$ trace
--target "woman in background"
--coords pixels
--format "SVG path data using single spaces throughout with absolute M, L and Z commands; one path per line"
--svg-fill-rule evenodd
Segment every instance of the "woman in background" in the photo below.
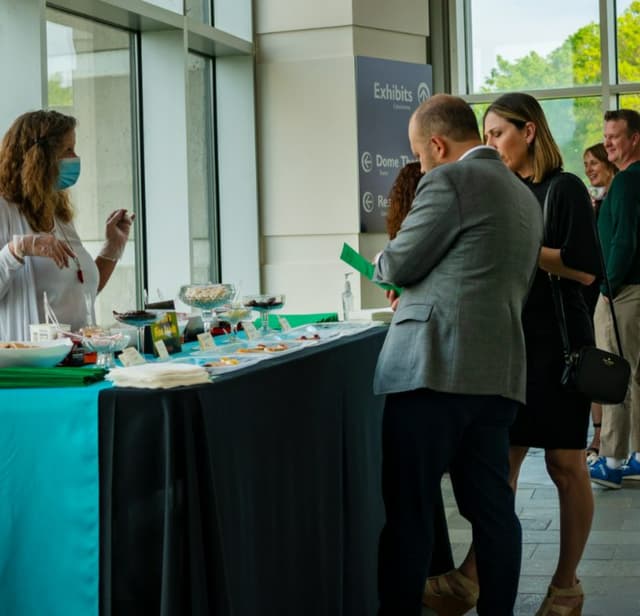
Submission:
M 388 199 L 389 205 L 387 213 L 386 222 L 387 231 L 390 239 L 394 239 L 403 221 L 410 209 L 414 198 L 417 186 L 423 174 L 420 169 L 420 163 L 416 160 L 405 165 L 398 174 L 391 188 Z
M 598 217 L 600 206 L 606 195 L 613 178 L 618 171 L 617 167 L 609 161 L 605 147 L 602 143 L 597 143 L 585 149 L 583 156 L 585 174 L 591 185 L 590 191 L 596 222 Z M 591 415 L 594 431 L 592 439 L 586 450 L 588 464 L 598 460 L 599 453 L 602 416 L 602 405 L 594 402 L 591 405 Z M 592 319 L 600 290 L 600 277 L 589 286 L 582 288 Z
M 420 162 L 415 161 L 407 164 L 400 170 L 391 188 L 388 199 L 389 203 L 386 222 L 389 239 L 394 239 L 413 202 L 418 184 L 423 175 L 420 169 Z M 449 537 L 445 511 L 441 493 L 439 493 L 439 500 L 434 506 L 434 545 L 429 575 L 436 576 L 451 570 L 454 564 Z M 387 291 L 387 296 L 394 307 L 395 295 Z M 429 447 L 427 442 L 424 447 Z
M 114 211 L 106 221 L 106 243 L 94 261 L 82 244 L 73 223 L 74 214 L 66 189 L 75 184 L 80 173 L 80 160 L 75 152 L 75 118 L 53 111 L 41 110 L 26 113 L 17 118 L 4 136 L 0 149 L 0 340 L 26 340 L 30 338 L 29 325 L 44 322 L 45 316 L 43 301 L 44 293 L 59 322 L 69 324 L 76 331 L 94 319 L 94 303 L 96 295 L 107 283 L 125 247 L 133 218 L 123 209 Z

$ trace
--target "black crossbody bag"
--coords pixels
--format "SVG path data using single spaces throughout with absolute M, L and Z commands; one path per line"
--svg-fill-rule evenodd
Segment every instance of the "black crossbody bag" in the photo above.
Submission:
M 585 346 L 578 350 L 571 350 L 566 321 L 563 299 L 558 276 L 548 273 L 556 313 L 561 333 L 565 366 L 561 379 L 562 385 L 567 389 L 581 393 L 592 401 L 604 404 L 619 404 L 625 400 L 630 377 L 630 365 L 624 358 L 613 302 L 611 288 L 607 274 L 597 229 L 593 220 L 594 232 L 603 275 L 609 299 L 608 303 L 610 310 L 619 354 L 610 353 L 594 346 Z M 545 243 L 547 238 L 548 217 L 547 213 L 549 193 L 555 181 L 552 181 L 546 193 L 543 210 Z

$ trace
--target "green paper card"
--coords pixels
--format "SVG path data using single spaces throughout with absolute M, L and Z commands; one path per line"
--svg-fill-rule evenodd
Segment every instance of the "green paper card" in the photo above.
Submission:
M 376 267 L 346 243 L 344 243 L 340 257 L 340 259 L 352 267 L 357 271 L 363 275 L 369 280 L 373 282 L 372 278 Z M 401 288 L 389 284 L 374 282 L 376 284 L 380 287 L 386 290 L 393 290 L 399 296 L 401 293 Z

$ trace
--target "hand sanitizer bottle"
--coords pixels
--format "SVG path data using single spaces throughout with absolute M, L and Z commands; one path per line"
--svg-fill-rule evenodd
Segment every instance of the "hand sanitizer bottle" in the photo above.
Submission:
M 344 289 L 342 293 L 342 300 L 343 320 L 346 321 L 349 319 L 350 315 L 353 310 L 353 295 L 351 289 L 351 285 L 349 280 L 349 276 L 351 276 L 351 273 L 345 273 L 345 278 Z

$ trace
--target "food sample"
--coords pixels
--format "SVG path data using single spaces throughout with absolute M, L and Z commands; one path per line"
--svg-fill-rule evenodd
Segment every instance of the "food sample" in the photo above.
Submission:
M 225 318 L 236 321 L 240 320 L 245 319 L 250 316 L 251 312 L 250 309 L 242 306 L 238 307 L 233 306 L 226 309 L 219 315 Z
M 157 316 L 156 313 L 143 310 L 138 310 L 134 311 L 129 311 L 120 313 L 113 311 L 114 316 L 119 319 L 123 321 L 144 321 L 155 320 Z
M 185 289 L 184 294 L 184 298 L 190 302 L 210 302 L 225 298 L 229 295 L 229 291 L 227 287 L 220 285 L 204 285 L 200 286 L 192 286 Z
M 286 344 L 282 343 L 271 346 L 268 346 L 264 348 L 265 352 L 279 352 L 287 350 L 289 348 Z
M 102 328 L 95 326 L 87 326 L 79 330 L 80 334 L 87 338 L 94 337 L 100 337 L 107 336 L 108 332 Z
M 319 334 L 315 333 L 311 335 L 302 335 L 295 339 L 298 340 L 304 341 L 311 340 L 319 340 L 320 338 Z
M 266 347 L 264 344 L 259 344 L 254 347 L 241 348 L 236 351 L 238 353 L 255 353 L 264 352 Z
M 219 360 L 205 363 L 203 367 L 212 367 L 219 368 L 240 365 L 240 360 L 230 357 L 221 357 Z
M 261 299 L 254 298 L 247 301 L 245 303 L 246 306 L 251 307 L 258 309 L 277 309 L 282 308 L 283 304 L 280 297 L 270 296 L 272 297 L 259 298 Z
M 0 348 L 5 349 L 21 349 L 36 348 L 36 345 L 29 344 L 21 342 L 0 342 Z

